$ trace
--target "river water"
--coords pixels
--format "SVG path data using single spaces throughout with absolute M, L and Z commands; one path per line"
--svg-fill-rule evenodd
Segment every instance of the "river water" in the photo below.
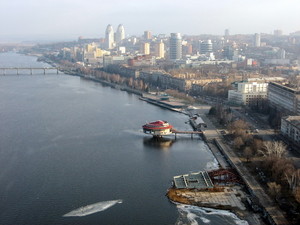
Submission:
M 156 141 L 142 133 L 141 127 L 144 123 L 159 119 L 166 120 L 179 130 L 192 130 L 186 122 L 188 118 L 184 115 L 160 108 L 139 100 L 138 96 L 118 90 L 81 78 L 62 74 L 56 76 L 55 72 L 45 75 L 38 71 L 31 75 L 25 70 L 20 76 L 8 71 L 6 76 L 0 74 L 0 225 L 26 224 L 30 225 L 65 224 L 83 224 L 94 225 L 105 224 L 140 225 L 177 224 L 245 224 L 233 214 L 226 211 L 214 210 L 182 205 L 177 206 L 169 202 L 165 196 L 166 190 L 170 187 L 173 176 L 210 168 L 215 165 L 215 159 L 203 140 L 183 135 L 176 139 L 169 137 L 160 142 Z M 43 67 L 49 65 L 36 61 L 35 57 L 21 55 L 14 53 L 0 53 L 0 67 Z M 122 199 L 121 203 L 94 214 L 82 217 L 61 217 L 65 214 L 77 208 L 94 203 Z

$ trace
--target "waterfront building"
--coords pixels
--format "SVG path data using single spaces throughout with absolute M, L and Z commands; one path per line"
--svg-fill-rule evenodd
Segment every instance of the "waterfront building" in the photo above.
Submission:
M 114 45 L 114 34 L 113 27 L 109 24 L 106 29 L 105 36 L 106 49 L 113 49 Z
M 300 146 L 300 116 L 286 116 L 288 117 L 283 117 L 281 120 L 281 134 L 286 137 L 295 144 L 299 146 Z
M 170 42 L 169 50 L 169 54 L 170 60 L 178 60 L 182 58 L 182 39 L 180 33 L 171 33 Z
M 248 82 L 243 81 L 241 82 L 236 83 L 236 89 L 234 90 L 229 90 L 228 93 L 228 101 L 235 104 L 242 105 L 253 105 L 253 104 L 257 105 L 262 104 L 263 100 L 267 99 L 267 91 L 268 83 Z
M 172 134 L 172 132 L 173 126 L 171 125 L 166 121 L 159 120 L 157 121 L 148 123 L 142 126 L 144 134 L 150 134 L 157 137 L 162 137 L 160 136 Z
M 155 56 L 158 58 L 164 58 L 165 56 L 165 47 L 163 42 L 161 41 L 155 44 Z
M 120 24 L 117 29 L 115 37 L 116 37 L 115 40 L 115 41 L 118 45 L 123 40 L 125 39 L 125 30 L 123 25 L 121 24 Z
M 150 55 L 150 43 L 146 42 L 142 43 L 141 44 L 140 49 L 140 53 L 144 55 Z
M 202 41 L 200 44 L 200 53 L 203 54 L 208 54 L 213 52 L 213 48 L 212 41 L 210 40 L 205 40 L 207 41 Z
M 150 40 L 152 37 L 152 35 L 150 31 L 144 31 L 144 36 L 143 36 L 145 40 Z
M 214 185 L 207 171 L 199 171 L 201 172 L 187 174 L 176 176 L 173 177 L 173 183 L 175 188 L 182 189 L 211 189 L 215 186 Z
M 256 47 L 260 47 L 261 45 L 261 37 L 259 33 L 255 33 L 254 38 L 254 46 Z
M 268 99 L 271 106 L 275 106 L 276 107 L 280 110 L 285 111 L 290 114 L 295 115 L 300 115 L 300 90 L 293 88 L 288 87 L 274 82 L 270 82 L 268 88 Z

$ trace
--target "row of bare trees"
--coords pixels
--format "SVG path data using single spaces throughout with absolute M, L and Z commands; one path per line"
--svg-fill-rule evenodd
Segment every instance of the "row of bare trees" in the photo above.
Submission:
M 176 98 L 182 99 L 187 102 L 191 104 L 195 102 L 195 99 L 192 97 L 187 95 L 187 94 L 180 92 L 176 90 L 170 89 L 168 89 L 164 91 L 167 93 L 167 94 Z
M 105 72 L 101 70 L 96 70 L 84 67 L 81 67 L 78 69 L 81 74 L 88 74 L 93 76 L 96 78 L 104 80 L 108 82 L 117 84 L 121 85 L 125 85 L 128 87 L 138 90 L 144 91 L 148 90 L 148 86 L 143 80 L 139 79 L 135 79 L 131 77 L 129 78 L 123 77 L 118 74 L 113 74 Z
M 267 174 L 272 178 L 272 182 L 269 182 L 268 184 L 270 191 L 274 196 L 274 197 L 278 198 L 282 196 L 283 192 L 287 192 L 288 195 L 293 196 L 296 201 L 300 204 L 300 169 L 296 168 L 292 160 L 286 157 L 287 149 L 286 145 L 281 142 L 273 141 L 264 142 L 262 149 L 259 150 L 259 152 L 264 158 L 262 165 L 262 167 Z

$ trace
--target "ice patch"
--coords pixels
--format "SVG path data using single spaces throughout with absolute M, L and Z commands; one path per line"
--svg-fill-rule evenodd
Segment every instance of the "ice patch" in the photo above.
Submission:
M 176 223 L 176 225 L 180 225 L 187 224 L 191 225 L 204 224 L 202 223 L 209 224 L 231 224 L 244 225 L 248 225 L 248 222 L 244 220 L 239 219 L 236 215 L 228 211 L 224 210 L 213 209 L 200 207 L 181 204 L 178 204 L 177 207 L 180 215 Z
M 89 215 L 98 212 L 103 211 L 113 206 L 118 203 L 122 203 L 123 202 L 120 198 L 119 200 L 115 200 L 98 202 L 96 203 L 81 207 L 77 209 L 73 210 L 68 213 L 63 215 L 63 217 L 71 217 L 80 216 L 78 217 Z
M 210 223 L 210 220 L 204 217 L 200 217 L 200 218 L 203 222 L 204 223 L 208 223 L 206 224 Z
M 219 167 L 220 169 L 219 164 L 218 162 L 215 158 L 214 161 L 207 162 L 205 169 L 206 170 L 210 170 L 219 169 Z

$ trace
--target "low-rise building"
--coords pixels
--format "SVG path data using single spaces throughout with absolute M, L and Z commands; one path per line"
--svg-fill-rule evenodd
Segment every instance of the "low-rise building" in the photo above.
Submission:
M 261 82 L 263 83 L 255 82 L 249 82 L 241 81 L 243 82 L 238 82 L 236 85 L 236 89 L 234 90 L 229 90 L 228 93 L 228 101 L 234 104 L 242 105 L 246 105 L 259 104 L 264 100 L 267 98 L 267 91 L 268 83 Z
M 283 117 L 281 120 L 281 131 L 282 135 L 286 137 L 295 144 L 299 146 L 300 146 L 300 116 L 286 116 L 288 117 Z

